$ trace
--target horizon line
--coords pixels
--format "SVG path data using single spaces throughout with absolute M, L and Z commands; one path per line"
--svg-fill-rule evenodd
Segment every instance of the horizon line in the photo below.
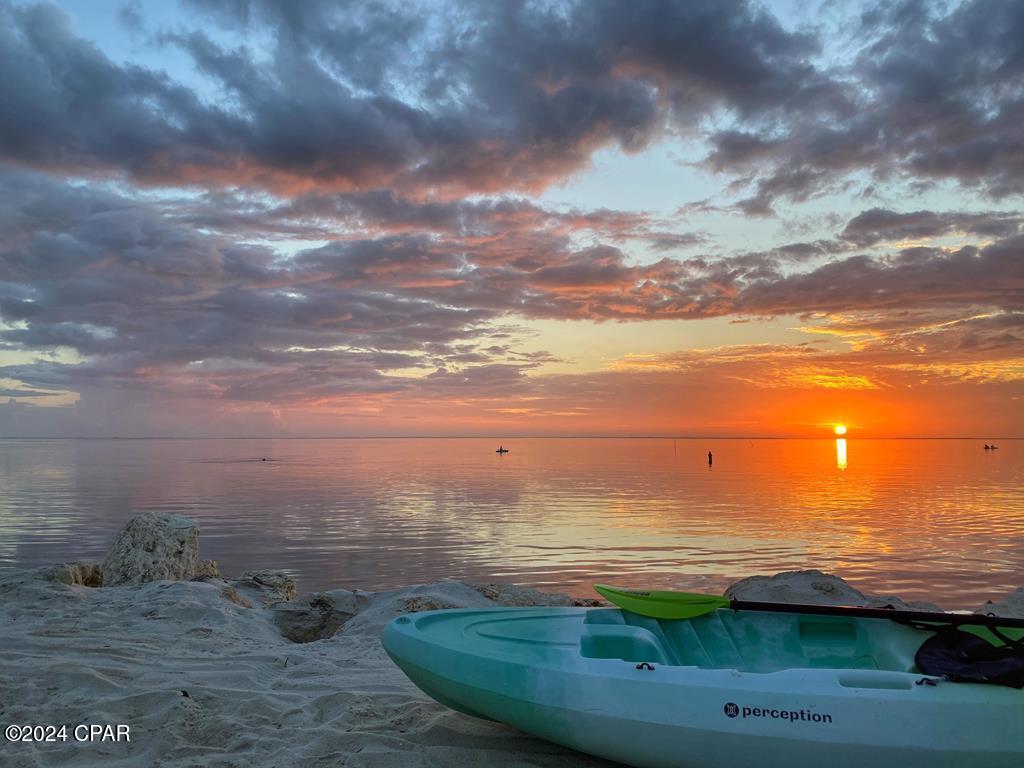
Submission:
M 1024 440 L 1024 436 L 900 436 L 868 435 L 852 437 L 848 435 L 790 436 L 768 435 L 739 435 L 735 436 L 709 435 L 537 435 L 530 434 L 501 437 L 490 435 L 345 435 L 323 436 L 287 435 L 215 436 L 177 436 L 155 435 L 148 436 L 86 435 L 33 436 L 25 435 L 0 436 L 0 440 L 325 440 L 472 439 L 518 440 L 529 439 L 591 439 L 610 440 L 614 439 L 679 440 L 811 440 L 834 439 L 861 440 Z

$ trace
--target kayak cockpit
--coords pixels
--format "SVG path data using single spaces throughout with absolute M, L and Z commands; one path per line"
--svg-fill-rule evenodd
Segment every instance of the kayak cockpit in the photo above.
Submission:
M 580 643 L 580 654 L 589 658 L 608 658 L 712 669 L 735 669 L 748 672 L 769 672 L 797 668 L 871 669 L 904 672 L 915 671 L 914 654 L 930 633 L 887 620 L 746 611 L 717 610 L 689 620 L 659 620 L 613 609 L 590 611 L 585 618 Z

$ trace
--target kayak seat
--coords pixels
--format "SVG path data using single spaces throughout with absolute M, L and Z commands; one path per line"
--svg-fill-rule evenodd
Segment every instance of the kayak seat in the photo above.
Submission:
M 585 623 L 580 642 L 580 652 L 585 658 L 620 659 L 632 662 L 646 662 L 664 664 L 670 664 L 666 648 L 654 633 L 642 627 L 605 624 L 589 625 Z
M 877 665 L 873 657 L 871 644 L 858 622 L 844 617 L 822 617 L 781 614 L 721 612 L 721 621 L 733 642 L 733 647 L 744 649 L 742 669 L 753 672 L 768 672 L 793 668 L 877 669 Z

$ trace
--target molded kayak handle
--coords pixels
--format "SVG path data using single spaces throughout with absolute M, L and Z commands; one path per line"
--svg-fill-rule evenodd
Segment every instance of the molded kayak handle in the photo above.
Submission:
M 837 678 L 839 685 L 848 688 L 883 689 L 900 690 L 912 690 L 913 682 L 908 675 L 898 672 L 890 672 L 875 670 L 852 670 L 841 673 Z

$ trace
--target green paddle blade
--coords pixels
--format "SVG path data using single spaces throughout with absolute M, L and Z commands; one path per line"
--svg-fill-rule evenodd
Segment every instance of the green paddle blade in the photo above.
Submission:
M 723 597 L 696 593 L 665 591 L 652 591 L 620 589 L 596 583 L 593 588 L 611 603 L 621 608 L 643 616 L 660 619 L 691 619 L 730 606 L 730 599 Z

